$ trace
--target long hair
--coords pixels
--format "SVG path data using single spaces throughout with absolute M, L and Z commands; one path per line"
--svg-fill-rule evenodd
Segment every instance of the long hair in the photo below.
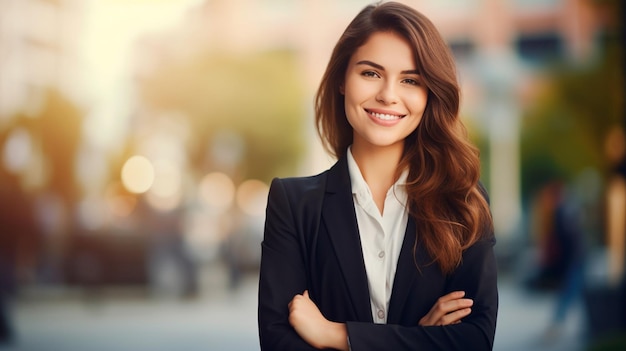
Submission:
M 466 130 L 458 116 L 460 97 L 454 60 L 448 47 L 431 21 L 419 12 L 403 4 L 392 2 L 366 6 L 350 23 L 335 46 L 317 92 L 315 103 L 315 114 L 317 130 L 327 151 L 338 158 L 345 157 L 348 147 L 353 141 L 353 130 L 347 120 L 344 107 L 344 97 L 340 91 L 351 55 L 376 32 L 392 31 L 402 36 L 410 44 L 422 81 L 428 89 L 428 101 L 420 123 L 414 132 L 405 139 L 404 152 L 396 173 L 408 167 L 409 173 L 407 186 L 409 214 L 416 220 L 418 241 L 427 251 L 444 273 L 449 273 L 461 263 L 462 252 L 482 237 L 493 232 L 492 220 L 486 197 L 479 183 L 480 165 L 478 149 L 469 142 Z

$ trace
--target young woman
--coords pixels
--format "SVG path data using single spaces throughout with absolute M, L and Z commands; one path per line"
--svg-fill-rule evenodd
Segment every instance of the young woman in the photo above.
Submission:
M 458 115 L 459 93 L 453 59 L 447 46 L 431 22 L 416 10 L 401 4 L 389 2 L 365 7 L 350 24 L 336 45 L 316 96 L 316 119 L 319 133 L 327 148 L 339 161 L 330 169 L 314 177 L 274 179 L 269 193 L 259 286 L 259 326 L 261 350 L 310 350 L 328 348 L 343 350 L 491 350 L 493 344 L 498 303 L 492 222 L 485 192 L 479 183 L 479 162 L 477 150 L 469 143 Z

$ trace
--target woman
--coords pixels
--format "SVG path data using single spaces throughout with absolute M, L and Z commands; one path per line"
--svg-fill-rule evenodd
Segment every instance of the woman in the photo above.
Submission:
M 350 24 L 336 45 L 316 96 L 316 119 L 319 133 L 327 148 L 339 160 L 330 170 L 312 177 L 273 180 L 269 195 L 259 284 L 259 326 L 261 349 L 266 350 L 310 350 L 328 348 L 344 350 L 490 350 L 493 344 L 498 303 L 492 222 L 484 191 L 479 183 L 479 162 L 477 150 L 469 143 L 458 116 L 459 94 L 453 59 L 445 43 L 431 22 L 420 13 L 404 5 L 389 2 L 365 7 Z

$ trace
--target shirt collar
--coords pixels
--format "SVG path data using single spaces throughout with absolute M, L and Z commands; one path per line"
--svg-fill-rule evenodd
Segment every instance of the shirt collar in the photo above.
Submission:
M 369 188 L 363 177 L 361 172 L 352 154 L 351 149 L 349 145 L 347 155 L 348 168 L 350 176 L 352 191 L 353 195 L 354 194 L 370 193 Z
M 369 187 L 363 177 L 359 167 L 354 158 L 351 151 L 351 146 L 348 147 L 347 158 L 348 168 L 350 176 L 352 191 L 353 194 L 364 193 L 370 194 Z M 404 169 L 397 181 L 393 184 L 394 191 L 404 191 L 407 182 L 408 176 L 408 169 Z

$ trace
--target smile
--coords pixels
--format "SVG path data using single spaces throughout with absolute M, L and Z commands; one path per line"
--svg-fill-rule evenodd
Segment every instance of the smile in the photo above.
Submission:
M 386 121 L 391 121 L 400 119 L 406 116 L 406 115 L 393 114 L 387 113 L 382 113 L 376 112 L 369 110 L 366 109 L 366 112 L 372 116 L 378 119 Z

